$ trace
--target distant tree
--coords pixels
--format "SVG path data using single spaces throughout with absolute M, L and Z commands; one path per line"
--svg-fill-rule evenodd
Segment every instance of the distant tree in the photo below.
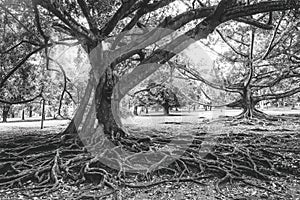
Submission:
M 169 115 L 170 113 L 170 109 L 172 108 L 176 108 L 180 107 L 180 105 L 175 89 L 171 86 L 167 84 L 160 84 L 155 82 L 151 82 L 149 83 L 148 83 L 147 87 L 135 93 L 135 105 L 138 106 L 143 106 L 147 107 L 153 105 L 158 105 L 162 107 L 164 112 L 164 115 Z M 136 116 L 137 112 L 136 107 L 135 108 L 134 113 Z
M 298 32 L 299 18 L 299 13 L 293 12 L 287 14 L 283 13 L 274 14 L 272 18 L 275 28 L 271 34 L 264 29 L 272 28 L 267 26 L 262 29 L 258 29 L 252 26 L 239 25 L 232 21 L 232 27 L 227 26 L 223 31 L 217 30 L 214 36 L 216 38 L 206 45 L 219 55 L 219 59 L 215 64 L 215 69 L 216 78 L 212 80 L 207 80 L 202 74 L 197 71 L 197 66 L 182 64 L 178 66 L 186 77 L 202 82 L 211 88 L 233 94 L 237 94 L 234 101 L 225 105 L 231 107 L 239 107 L 244 110 L 237 118 L 254 118 L 252 117 L 272 119 L 274 118 L 267 115 L 255 107 L 261 101 L 281 99 L 289 97 L 300 92 L 300 87 L 299 82 L 300 78 L 299 55 L 299 36 Z M 227 46 L 221 53 L 214 49 L 214 46 Z

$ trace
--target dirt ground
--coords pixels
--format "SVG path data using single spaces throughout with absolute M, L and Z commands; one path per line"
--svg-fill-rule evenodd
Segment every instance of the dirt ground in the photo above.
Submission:
M 149 134 L 154 133 L 168 135 L 172 136 L 177 135 L 194 135 L 205 133 L 211 143 L 211 138 L 216 138 L 214 145 L 210 150 L 214 151 L 218 149 L 218 141 L 225 145 L 248 147 L 250 145 L 252 150 L 256 150 L 255 145 L 257 145 L 257 153 L 264 144 L 266 150 L 281 154 L 286 161 L 286 166 L 294 166 L 288 169 L 295 169 L 295 173 L 291 173 L 287 172 L 285 176 L 279 177 L 274 175 L 270 181 L 263 181 L 249 177 L 244 177 L 247 182 L 235 182 L 223 184 L 217 187 L 216 184 L 219 180 L 216 177 L 200 180 L 196 183 L 188 180 L 189 174 L 185 175 L 184 179 L 173 179 L 168 176 L 155 177 L 150 181 L 128 180 L 131 186 L 127 187 L 121 185 L 118 189 L 117 193 L 111 194 L 111 190 L 105 185 L 78 185 L 66 184 L 58 190 L 40 197 L 34 197 L 33 193 L 29 190 L 22 190 L 22 186 L 18 189 L 0 189 L 0 199 L 93 199 L 114 199 L 137 200 L 168 199 L 172 200 L 199 199 L 252 199 L 291 199 L 293 200 L 300 199 L 300 175 L 300 169 L 300 126 L 299 121 L 293 120 L 282 122 L 268 122 L 262 121 L 255 123 L 250 123 L 241 121 L 237 123 L 221 117 L 225 115 L 231 116 L 238 114 L 239 110 L 212 110 L 214 111 L 188 113 L 173 113 L 173 116 L 164 117 L 156 113 L 149 116 L 130 117 L 122 121 L 130 134 Z M 68 121 L 58 120 L 45 121 L 45 129 L 39 130 L 40 122 L 28 122 L 0 123 L 0 138 L 8 138 L 12 135 L 56 134 L 63 130 L 67 125 Z M 282 111 L 270 110 L 268 114 L 282 114 Z M 284 114 L 299 114 L 298 110 L 293 111 L 288 111 Z

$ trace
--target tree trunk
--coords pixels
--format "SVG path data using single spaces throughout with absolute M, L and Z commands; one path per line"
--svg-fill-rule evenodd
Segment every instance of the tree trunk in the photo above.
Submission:
M 3 122 L 7 122 L 7 120 L 9 112 L 11 105 L 4 105 L 3 108 L 2 116 L 3 120 Z
M 243 115 L 244 118 L 253 118 L 253 114 L 255 109 L 255 105 L 252 97 L 252 92 L 250 88 L 249 89 L 249 85 L 248 87 L 244 88 L 242 98 L 242 103 L 243 111 L 241 115 Z
M 21 120 L 25 120 L 25 109 L 22 109 L 22 113 Z
M 243 112 L 237 117 L 240 118 L 244 118 L 248 119 L 257 118 L 261 118 L 265 119 L 274 120 L 275 118 L 264 113 L 256 109 L 255 106 L 258 102 L 253 99 L 251 88 L 247 87 L 248 88 L 244 88 L 241 103 L 242 104 L 241 107 L 243 108 Z
M 81 100 L 80 99 L 80 104 L 75 113 L 74 116 L 68 126 L 64 131 L 62 134 L 64 135 L 68 134 L 75 135 L 78 133 L 78 129 L 82 121 L 83 117 L 85 111 L 91 96 L 93 89 L 93 80 L 91 79 L 89 79 L 87 86 L 86 86 L 84 94 Z M 54 116 L 55 118 L 55 115 Z
M 33 112 L 33 108 L 31 104 L 29 107 L 29 116 L 31 119 Z
M 121 128 L 120 122 L 118 119 L 118 113 L 113 114 L 112 110 L 112 106 L 118 106 L 119 104 L 117 103 L 113 105 L 112 104 L 112 100 L 120 102 L 119 101 L 118 99 L 112 99 L 113 92 L 114 87 L 117 82 L 117 77 L 113 73 L 113 71 L 109 68 L 108 68 L 102 77 L 101 77 L 96 89 L 95 99 L 96 105 L 96 118 L 97 116 L 98 123 L 103 125 L 103 128 L 104 134 L 108 136 L 108 138 L 125 137 L 125 134 Z M 117 110 L 119 109 L 114 109 Z
M 15 114 L 13 110 L 11 112 L 11 117 L 14 118 L 15 118 Z
M 163 104 L 162 106 L 164 111 L 164 115 L 167 116 L 171 113 L 169 113 L 170 108 L 169 104 L 165 103 L 167 104 Z
M 41 129 L 45 128 L 44 127 L 45 113 L 45 99 L 43 99 L 42 102 L 42 107 L 41 122 Z
M 136 116 L 138 116 L 138 106 L 134 106 L 134 109 L 133 114 Z

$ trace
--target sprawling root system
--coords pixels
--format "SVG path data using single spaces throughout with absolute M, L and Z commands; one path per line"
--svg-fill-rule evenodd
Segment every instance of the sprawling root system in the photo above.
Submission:
M 15 135 L 0 140 L 0 188 L 3 190 L 24 189 L 24 195 L 41 196 L 61 189 L 68 185 L 78 185 L 91 183 L 97 186 L 105 186 L 110 192 L 104 195 L 116 194 L 120 188 L 148 188 L 169 182 L 191 182 L 204 187 L 207 179 L 216 180 L 215 189 L 220 192 L 225 184 L 238 182 L 270 192 L 275 193 L 271 186 L 277 179 L 288 177 L 300 178 L 300 135 L 296 130 L 282 129 L 280 125 L 277 129 L 268 129 L 269 127 L 248 126 L 244 129 L 234 130 L 234 125 L 228 128 L 220 127 L 221 131 L 214 133 L 206 130 L 204 125 L 199 125 L 190 135 L 179 133 L 167 136 L 156 131 L 143 131 L 142 137 L 139 130 L 132 129 L 133 135 L 123 139 L 116 140 L 112 142 L 102 136 L 94 137 L 87 142 L 75 135 L 56 136 L 52 134 L 39 134 Z M 257 180 L 259 184 L 253 184 Z

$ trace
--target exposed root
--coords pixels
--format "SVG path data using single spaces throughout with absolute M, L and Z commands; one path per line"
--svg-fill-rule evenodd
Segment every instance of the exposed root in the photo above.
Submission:
M 63 142 L 59 142 L 51 136 L 40 139 L 36 139 L 31 143 L 25 143 L 21 146 L 14 145 L 14 140 L 10 139 L 1 141 L 0 180 L 0 188 L 5 189 L 25 186 L 30 196 L 42 196 L 61 189 L 66 182 L 74 185 L 91 183 L 100 187 L 108 187 L 110 191 L 104 196 L 115 194 L 122 187 L 144 189 L 163 184 L 170 183 L 191 182 L 202 186 L 206 185 L 201 180 L 213 177 L 218 178 L 215 189 L 221 193 L 220 187 L 225 184 L 239 182 L 271 192 L 267 187 L 250 183 L 247 179 L 253 179 L 268 183 L 275 177 L 280 177 L 291 175 L 298 177 L 300 173 L 299 149 L 300 137 L 294 134 L 285 135 L 255 134 L 251 131 L 246 134 L 219 134 L 209 141 L 205 135 L 195 135 L 191 139 L 176 137 L 165 138 L 161 136 L 153 135 L 142 138 L 128 137 L 119 141 L 119 146 L 109 147 L 109 140 L 96 143 L 89 149 L 99 150 L 100 154 L 95 155 L 86 151 L 80 144 L 76 136 L 65 138 Z M 150 183 L 138 184 L 127 180 L 134 180 L 141 182 L 152 180 L 158 177 L 167 177 L 169 178 Z M 92 197 L 84 193 L 79 199 L 85 196 L 92 199 L 102 198 L 98 196 Z M 49 142 L 47 148 L 40 148 L 45 141 Z M 26 137 L 18 139 L 26 142 Z M 75 142 L 77 146 L 72 146 Z M 11 145 L 7 145 L 10 141 Z

